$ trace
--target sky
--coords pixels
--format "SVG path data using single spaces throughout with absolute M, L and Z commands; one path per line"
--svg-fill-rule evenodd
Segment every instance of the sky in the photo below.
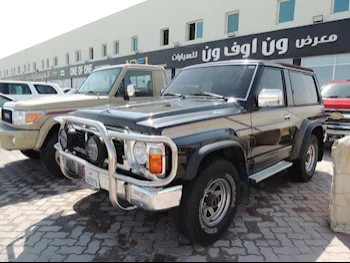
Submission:
M 64 33 L 104 17 L 145 1 L 146 0 L 53 0 L 1 0 L 0 31 L 0 59 L 50 39 Z

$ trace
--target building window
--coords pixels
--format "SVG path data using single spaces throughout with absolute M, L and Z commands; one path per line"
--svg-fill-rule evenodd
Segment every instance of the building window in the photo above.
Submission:
M 18 66 L 18 74 L 21 74 L 20 70 L 21 70 L 20 66 Z
M 31 71 L 30 64 L 29 62 L 28 64 L 28 72 L 30 72 Z
M 24 74 L 26 72 L 27 68 L 26 67 L 28 66 L 24 65 Z
M 89 59 L 92 60 L 94 59 L 94 50 L 91 46 L 91 48 L 89 48 Z
M 136 52 L 137 50 L 138 52 L 138 37 L 136 36 L 134 37 L 132 37 L 132 51 Z
M 334 0 L 334 7 L 333 12 L 336 13 L 344 12 L 349 10 L 350 6 L 350 0 Z
M 188 39 L 189 41 L 197 39 L 203 38 L 203 21 L 197 21 L 199 22 L 189 23 L 188 26 Z
M 50 66 L 50 62 L 48 58 L 46 61 L 46 67 L 49 68 Z
M 36 71 L 37 70 L 36 63 L 35 61 L 33 64 L 33 70 Z
M 108 49 L 107 51 L 107 46 L 108 45 L 104 44 L 102 46 L 102 57 L 107 57 L 108 54 L 107 53 Z
M 58 57 L 54 57 L 54 66 L 57 67 L 58 65 Z
M 117 55 L 120 53 L 120 46 L 119 41 L 115 41 L 114 44 L 114 54 Z
M 294 21 L 295 5 L 295 0 L 280 0 L 278 4 L 279 4 L 279 15 L 278 13 L 279 18 L 278 22 L 281 23 L 287 22 Z
M 239 29 L 239 12 L 234 12 L 236 13 L 231 13 L 227 14 L 227 32 L 225 33 L 233 33 L 238 31 Z
M 76 54 L 76 62 L 80 62 L 82 58 L 81 57 L 81 51 L 77 51 Z
M 70 58 L 69 54 L 66 54 L 66 64 L 69 65 L 70 63 Z
M 161 31 L 161 42 L 162 46 L 168 46 L 169 44 L 169 29 L 164 29 L 162 30 Z

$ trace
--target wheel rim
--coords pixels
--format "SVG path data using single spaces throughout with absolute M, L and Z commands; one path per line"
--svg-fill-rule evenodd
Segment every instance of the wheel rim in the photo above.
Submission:
M 213 227 L 218 225 L 226 216 L 231 205 L 232 197 L 232 187 L 230 183 L 225 178 L 220 178 L 210 183 L 206 189 L 203 197 L 201 201 L 200 214 L 201 218 L 205 225 L 209 227 Z
M 306 166 L 306 171 L 308 172 L 312 171 L 313 168 L 315 163 L 316 155 L 316 149 L 314 145 L 310 145 L 310 146 L 307 153 L 306 158 L 305 164 Z

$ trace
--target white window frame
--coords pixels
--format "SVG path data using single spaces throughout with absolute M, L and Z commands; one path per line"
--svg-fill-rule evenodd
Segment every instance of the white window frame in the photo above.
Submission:
M 101 48 L 102 46 L 101 53 L 101 57 L 104 58 L 108 56 L 108 47 L 106 43 L 104 44 L 102 44 Z M 104 49 L 106 46 L 106 54 L 104 54 Z
M 186 23 L 186 41 L 193 41 L 204 38 L 204 19 L 198 19 L 200 20 L 196 20 Z M 202 22 L 203 24 L 203 37 L 201 38 L 197 38 L 197 27 L 198 23 L 199 23 Z M 192 40 L 190 40 L 190 26 L 191 24 L 195 24 L 195 38 Z
M 162 47 L 166 47 L 170 45 L 170 29 L 168 28 L 164 28 L 162 29 L 161 30 L 161 35 L 160 39 L 161 41 L 161 45 Z M 169 42 L 166 46 L 164 43 L 164 33 L 167 29 L 169 32 L 169 41 L 167 42 Z
M 276 14 L 277 12 L 276 23 L 277 25 L 281 24 L 290 23 L 295 21 L 295 13 L 296 13 L 294 10 L 294 20 L 282 23 L 279 23 L 280 13 L 280 11 L 281 3 L 290 1 L 288 0 L 278 0 L 277 3 L 277 10 Z M 296 5 L 296 2 L 295 3 Z
M 82 54 L 81 50 L 79 50 L 75 52 L 75 61 L 78 63 L 82 61 Z M 78 53 L 79 55 L 79 61 L 78 58 Z
M 230 15 L 234 15 L 236 14 L 240 15 L 240 11 L 239 9 L 234 11 L 228 12 L 224 15 L 226 16 L 225 19 L 226 17 L 225 22 L 225 34 L 228 34 L 232 32 L 230 32 L 228 32 L 229 25 L 228 24 L 228 19 Z M 239 29 L 238 27 L 238 31 L 233 32 L 234 33 L 238 32 L 239 30 Z M 239 23 L 238 26 L 239 27 Z
M 58 66 L 58 57 L 57 56 L 53 58 L 53 66 L 56 67 Z
M 94 47 L 90 47 L 89 50 L 89 60 L 94 60 L 95 58 L 95 56 Z
M 331 14 L 336 14 L 350 12 L 350 0 L 349 3 L 348 11 L 341 12 L 335 13 L 334 12 L 335 4 L 335 0 L 332 0 L 331 3 Z
M 134 48 L 134 39 L 140 40 L 139 39 L 138 35 L 134 35 L 136 36 L 131 37 L 131 48 L 132 52 L 138 52 L 139 50 L 139 40 L 138 43 L 137 49 Z
M 116 41 L 114 41 L 113 44 L 113 54 L 115 55 L 119 55 L 120 53 L 120 41 L 118 40 Z M 118 52 L 117 53 L 116 45 L 118 42 L 119 48 Z

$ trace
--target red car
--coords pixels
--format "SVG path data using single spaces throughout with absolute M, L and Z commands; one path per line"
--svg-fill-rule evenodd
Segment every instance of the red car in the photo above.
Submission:
M 326 121 L 327 129 L 327 140 L 330 141 L 350 135 L 350 80 L 345 80 L 341 81 L 336 81 L 328 83 L 322 87 L 321 92 L 328 117 Z

